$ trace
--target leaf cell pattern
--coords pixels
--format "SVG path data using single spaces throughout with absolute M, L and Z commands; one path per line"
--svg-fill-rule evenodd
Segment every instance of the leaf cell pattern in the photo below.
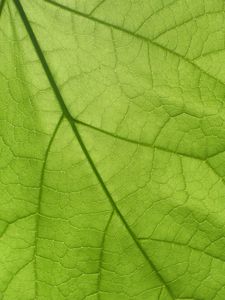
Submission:
M 225 300 L 225 294 L 225 122 L 225 74 L 224 70 L 225 48 L 225 8 L 223 0 L 91 0 L 35 0 L 1 0 L 0 5 L 0 183 L 0 299 L 9 300 L 73 300 Z

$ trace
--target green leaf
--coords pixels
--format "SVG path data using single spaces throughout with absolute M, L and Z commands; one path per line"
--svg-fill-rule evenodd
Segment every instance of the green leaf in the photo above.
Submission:
M 0 4 L 0 252 L 0 299 L 9 300 L 179 300 L 225 300 L 225 72 L 225 12 L 223 0 L 91 0 L 46 0 L 2 0 Z

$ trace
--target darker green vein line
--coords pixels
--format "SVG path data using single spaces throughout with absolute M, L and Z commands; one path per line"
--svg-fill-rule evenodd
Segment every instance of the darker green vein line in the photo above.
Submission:
M 0 16 L 1 16 L 4 6 L 6 2 L 6 0 L 2 0 L 0 4 Z
M 173 294 L 170 288 L 162 276 L 158 271 L 156 267 L 140 244 L 136 237 L 134 233 L 129 226 L 112 197 L 101 176 L 92 159 L 85 145 L 74 121 L 66 105 L 65 104 L 62 96 L 49 67 L 42 51 L 36 37 L 30 24 L 23 8 L 19 0 L 13 0 L 16 7 L 18 11 L 36 52 L 38 57 L 47 77 L 57 100 L 65 117 L 68 121 L 81 148 L 91 168 L 104 192 L 108 199 L 112 207 L 115 211 L 119 217 L 139 250 L 152 269 L 157 275 L 160 280 L 167 290 L 169 295 L 174 298 Z
M 117 30 L 125 33 L 138 39 L 140 39 L 152 44 L 153 45 L 173 55 L 178 57 L 180 59 L 191 65 L 196 69 L 197 69 L 202 73 L 213 79 L 217 82 L 224 86 L 225 86 L 225 82 L 217 78 L 203 69 L 192 61 L 186 57 L 185 57 L 178 53 L 156 42 L 156 41 L 127 29 L 121 27 L 117 25 L 110 23 L 107 22 L 85 13 L 80 12 L 74 9 L 68 7 L 64 5 L 58 3 L 52 0 L 46 0 L 44 1 L 52 5 L 80 16 L 90 20 L 92 21 Z
M 33 216 L 37 214 L 35 213 L 30 213 L 28 214 L 18 218 L 15 220 L 9 222 L 2 219 L 0 220 L 6 223 L 6 225 L 4 229 L 1 233 L 0 238 L 4 237 L 3 236 L 7 231 L 10 225 L 12 225 L 19 221 L 20 221 Z
M 146 237 L 148 238 L 137 238 L 141 241 L 153 241 L 168 244 L 173 245 L 190 249 L 210 257 L 216 260 L 218 260 L 222 262 L 223 263 L 225 263 L 225 259 L 223 259 L 218 256 L 216 256 L 207 251 L 203 249 L 192 246 L 187 243 L 187 244 L 179 242 L 167 240 L 165 240 L 149 237 L 150 238 Z
M 221 179 L 222 182 L 225 186 L 225 179 L 212 167 L 209 159 L 207 160 L 206 161 L 207 166 L 211 169 L 216 176 Z
M 4 290 L 1 290 L 1 295 L 7 294 L 6 293 L 10 285 L 17 275 L 23 270 L 30 264 L 34 261 L 32 260 L 30 260 L 27 262 L 18 269 L 11 277 L 9 281 L 8 281 L 6 286 Z M 5 298 L 4 295 L 1 299 Z
M 35 50 L 44 70 L 46 74 L 50 84 L 58 101 L 60 106 L 63 113 L 67 119 L 71 119 L 71 116 L 63 100 L 60 92 L 58 88 L 51 72 L 49 68 L 43 53 L 41 49 L 31 26 L 29 22 L 21 4 L 19 0 L 13 0 L 16 7 L 20 15 L 24 25 L 27 31 Z
M 193 16 L 192 16 L 188 19 L 187 20 L 175 25 L 176 26 L 173 26 L 164 31 L 160 32 L 157 36 L 154 37 L 153 41 L 157 40 L 160 37 L 164 34 L 173 30 L 180 26 L 186 25 L 187 24 L 195 19 L 196 20 L 205 16 L 213 15 L 218 14 L 219 14 L 223 11 L 221 9 L 220 11 L 206 12 L 202 13 L 198 15 L 193 18 Z
M 153 149 L 157 149 L 161 151 L 189 158 L 202 161 L 203 162 L 205 162 L 209 169 L 211 169 L 216 176 L 220 177 L 224 185 L 225 183 L 225 179 L 221 177 L 215 169 L 211 166 L 210 162 L 210 158 L 214 156 L 224 152 L 224 150 L 220 152 L 206 158 L 203 158 L 191 155 L 186 154 L 181 152 L 177 152 L 152 144 L 141 142 L 131 139 L 123 137 L 113 133 L 99 128 L 79 120 L 75 119 L 74 118 L 74 122 L 83 126 L 99 132 L 117 139 L 120 140 L 127 142 L 145 147 L 148 147 Z
M 41 202 L 43 191 L 44 174 L 45 172 L 47 162 L 49 153 L 53 142 L 60 126 L 64 116 L 62 115 L 57 124 L 50 140 L 48 146 L 46 150 L 45 155 L 44 161 L 42 167 L 40 181 L 40 185 L 38 201 L 37 207 L 36 218 L 35 236 L 34 255 L 33 253 L 34 259 L 34 263 L 35 281 L 35 295 L 37 295 L 37 269 L 36 265 L 37 249 L 37 243 L 39 228 L 40 214 L 41 206 Z
M 205 161 L 205 159 L 200 157 L 186 154 L 182 152 L 177 151 L 177 152 L 170 150 L 167 149 L 160 146 L 157 146 L 153 144 L 137 141 L 133 139 L 127 138 L 113 133 L 100 128 L 94 126 L 84 122 L 77 119 L 74 119 L 74 122 L 81 125 L 99 132 L 117 139 L 120 140 L 130 143 L 154 149 L 157 149 L 161 151 L 173 154 L 178 155 L 189 158 L 198 160 Z
M 102 0 L 90 11 L 89 15 L 92 15 L 103 3 L 107 0 Z
M 102 273 L 102 268 L 104 253 L 105 242 L 107 233 L 112 220 L 114 214 L 114 210 L 113 210 L 110 215 L 106 225 L 105 228 L 102 240 L 101 247 L 101 249 L 99 263 L 100 261 L 99 266 L 97 286 L 98 300 L 100 300 L 100 294 L 101 290 L 100 289 Z

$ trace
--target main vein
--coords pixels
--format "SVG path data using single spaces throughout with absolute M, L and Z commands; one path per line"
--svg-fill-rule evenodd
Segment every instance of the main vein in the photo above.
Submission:
M 4 6 L 6 2 L 6 0 L 2 0 L 0 4 L 0 16 L 1 16 Z
M 101 176 L 92 159 L 85 145 L 74 121 L 72 116 L 69 111 L 65 103 L 58 87 L 56 83 L 42 51 L 37 39 L 29 22 L 25 12 L 19 0 L 13 0 L 16 7 L 18 11 L 29 36 L 43 68 L 45 72 L 51 86 L 57 100 L 65 117 L 68 121 L 74 133 L 87 160 L 97 179 L 109 201 L 112 207 L 115 211 L 121 220 L 126 229 L 139 250 L 152 269 L 153 269 L 162 283 L 166 288 L 170 297 L 174 298 L 173 294 L 170 288 L 162 276 L 158 271 L 155 265 L 151 260 L 136 237 L 134 233 L 126 221 L 120 210 L 112 197 Z

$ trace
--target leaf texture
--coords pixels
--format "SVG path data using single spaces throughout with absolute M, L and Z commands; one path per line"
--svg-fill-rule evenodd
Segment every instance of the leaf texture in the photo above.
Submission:
M 225 89 L 225 9 L 223 0 L 114 0 L 45 0 L 2 0 L 0 4 L 0 174 L 0 299 L 9 300 L 181 300 L 225 300 L 225 109 L 224 105 Z

